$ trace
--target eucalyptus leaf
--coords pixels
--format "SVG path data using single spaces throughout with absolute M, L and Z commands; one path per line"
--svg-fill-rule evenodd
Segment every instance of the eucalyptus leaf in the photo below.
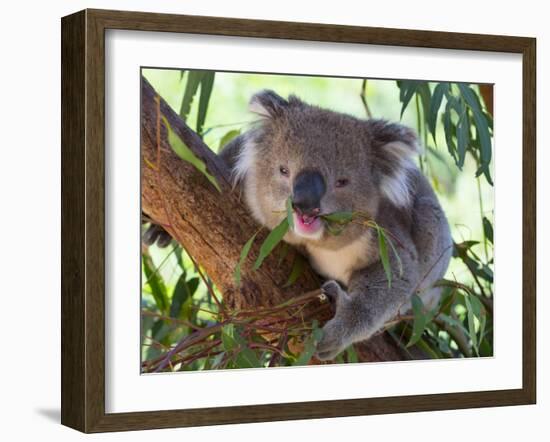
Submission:
M 290 230 L 294 229 L 294 219 L 293 210 L 292 199 L 289 197 L 286 202 L 286 207 L 287 217 L 289 228 Z
M 378 228 L 377 231 L 379 250 L 380 257 L 384 271 L 386 275 L 388 282 L 388 288 L 391 288 L 392 276 L 392 272 L 388 254 L 387 246 L 386 241 L 386 237 L 382 229 Z
M 281 245 L 279 252 L 278 262 L 278 266 L 282 265 L 281 264 L 288 254 L 290 250 L 290 247 L 288 243 L 284 242 Z
M 476 93 L 468 84 L 462 83 L 458 83 L 458 87 L 462 96 L 468 105 L 472 112 L 475 127 L 480 146 L 480 153 L 479 158 L 480 166 L 475 176 L 478 176 L 484 174 L 489 184 L 493 184 L 489 169 L 489 165 L 491 161 L 492 155 L 491 134 L 490 136 L 489 128 L 492 123 L 486 116 L 482 109 L 481 103 Z
M 354 213 L 352 212 L 345 211 L 343 212 L 335 212 L 323 215 L 320 217 L 327 221 L 336 223 L 341 224 L 346 224 L 352 221 L 353 219 Z
M 300 254 L 296 254 L 291 271 L 291 272 L 287 281 L 283 287 L 288 287 L 295 283 L 300 276 L 303 272 L 305 264 L 305 260 Z
M 491 223 L 488 218 L 484 217 L 483 218 L 482 222 L 483 224 L 484 234 L 488 241 L 492 243 L 493 243 L 493 227 Z
M 181 103 L 179 115 L 185 122 L 191 109 L 191 106 L 204 74 L 203 71 L 190 70 L 192 71 L 188 71 L 187 80 L 183 98 Z
M 413 345 L 418 342 L 422 335 L 426 326 L 427 322 L 427 316 L 424 311 L 424 307 L 423 303 L 421 299 L 417 294 L 413 294 L 411 298 L 411 302 L 414 316 L 413 329 L 409 341 L 405 347 L 409 347 Z
M 287 232 L 289 228 L 288 218 L 286 216 L 268 235 L 262 244 L 260 250 L 259 255 L 254 265 L 254 270 L 257 270 L 261 265 L 265 259 L 283 238 Z
M 240 135 L 241 131 L 237 129 L 233 129 L 225 133 L 223 137 L 220 139 L 219 146 L 220 149 L 226 145 L 230 142 L 235 138 Z
M 472 342 L 472 346 L 477 355 L 478 352 L 478 341 L 475 329 L 475 316 L 471 300 L 473 298 L 469 296 L 465 296 L 465 301 L 467 312 L 467 318 L 469 333 L 470 338 Z
M 444 94 L 449 90 L 449 84 L 444 82 L 443 82 L 436 85 L 433 92 L 428 113 L 428 126 L 434 141 L 437 145 L 436 138 L 436 128 L 437 118 Z
M 450 102 L 448 101 L 443 114 L 443 120 L 445 137 L 448 151 L 455 161 L 457 163 L 457 150 L 456 145 L 453 139 L 453 126 L 451 116 L 451 110 L 452 108 Z
M 458 160 L 457 165 L 461 170 L 464 165 L 466 155 L 466 151 L 468 147 L 470 139 L 470 123 L 467 112 L 463 105 L 461 105 L 460 110 L 461 114 L 458 122 L 456 131 L 457 135 L 457 144 Z
M 222 339 L 222 344 L 226 352 L 230 353 L 234 353 L 234 362 L 236 368 L 250 368 L 261 367 L 260 361 L 252 349 L 248 347 L 246 342 L 240 335 L 234 325 L 230 323 L 223 326 L 221 335 Z
M 187 276 L 184 271 L 180 276 L 173 291 L 172 296 L 172 300 L 169 315 L 174 318 L 178 318 L 182 307 L 185 302 L 189 299 L 190 295 L 187 284 L 186 278 Z
M 312 333 L 306 340 L 304 344 L 304 348 L 300 355 L 296 359 L 292 364 L 293 366 L 307 365 L 315 353 L 317 344 L 322 339 L 323 333 L 322 329 L 318 328 L 318 321 L 314 320 L 312 324 Z
M 153 261 L 148 253 L 142 253 L 142 259 L 143 269 L 147 280 L 147 284 L 150 288 L 158 310 L 164 313 L 167 313 L 168 303 L 167 291 L 163 281 L 158 272 L 154 267 Z
M 221 193 L 221 189 L 215 177 L 209 173 L 204 162 L 194 154 L 191 150 L 177 134 L 172 129 L 167 119 L 163 116 L 163 121 L 167 129 L 168 137 L 168 141 L 171 147 L 182 160 L 186 161 L 192 165 L 198 170 L 214 185 L 217 190 Z
M 259 231 L 258 231 L 246 242 L 241 251 L 239 261 L 236 266 L 234 272 L 234 279 L 237 286 L 239 286 L 241 281 L 241 268 L 245 260 L 248 255 L 252 245 Z
M 212 71 L 204 72 L 204 73 L 201 79 L 200 88 L 199 106 L 197 116 L 196 133 L 202 137 L 204 124 L 206 117 L 208 106 L 210 99 L 212 93 L 215 75 L 215 72 Z
M 402 102 L 402 106 L 400 114 L 400 118 L 401 120 L 406 109 L 412 98 L 415 94 L 417 90 L 418 82 L 410 80 L 403 80 L 398 83 L 400 90 L 400 101 Z
M 480 143 L 480 166 L 476 174 L 477 177 L 483 173 L 488 183 L 493 185 L 492 179 L 490 173 L 489 166 L 492 156 L 492 146 L 487 119 L 486 119 L 484 114 L 480 113 L 474 113 L 473 117 L 477 133 Z
M 424 81 L 420 81 L 422 82 L 418 82 L 416 92 L 419 97 L 420 95 L 420 100 L 422 104 L 423 113 L 424 119 L 426 124 L 428 124 L 428 117 L 430 106 L 431 100 L 432 98 L 430 88 L 428 82 Z

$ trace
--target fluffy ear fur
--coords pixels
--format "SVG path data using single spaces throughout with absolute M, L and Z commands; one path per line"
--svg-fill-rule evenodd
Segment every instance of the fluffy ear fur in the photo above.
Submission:
M 254 113 L 266 118 L 275 118 L 282 115 L 285 110 L 289 105 L 288 101 L 281 97 L 272 90 L 263 90 L 252 97 L 249 103 L 249 110 Z
M 256 147 L 250 135 L 246 134 L 241 137 L 241 142 L 234 166 L 232 169 L 232 181 L 234 187 L 243 181 L 245 177 L 254 166 L 256 153 Z
M 369 120 L 367 123 L 374 153 L 375 163 L 374 167 L 380 177 L 380 188 L 385 197 L 398 207 L 405 207 L 411 205 L 410 172 L 416 167 L 411 158 L 420 151 L 418 139 L 414 131 L 407 127 L 397 123 L 390 123 L 384 120 Z

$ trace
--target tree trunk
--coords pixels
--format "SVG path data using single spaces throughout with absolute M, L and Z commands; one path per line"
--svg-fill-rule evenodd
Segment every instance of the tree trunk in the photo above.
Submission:
M 142 78 L 141 104 L 142 210 L 156 223 L 164 227 L 204 269 L 220 291 L 227 306 L 234 309 L 246 309 L 279 304 L 287 299 L 319 288 L 319 279 L 307 264 L 297 281 L 288 287 L 284 287 L 292 268 L 294 249 L 280 264 L 276 252 L 268 256 L 258 271 L 252 270 L 254 257 L 258 256 L 259 246 L 268 232 L 260 232 L 241 270 L 241 284 L 237 286 L 233 275 L 244 243 L 261 228 L 249 214 L 237 191 L 231 188 L 229 177 L 230 172 L 223 161 L 185 123 L 154 90 L 147 80 Z M 403 360 L 407 358 L 404 353 L 386 333 L 373 338 L 358 348 L 361 361 Z M 171 128 L 198 158 L 204 162 L 209 173 L 215 177 L 221 190 L 221 194 L 207 178 L 191 164 L 179 158 L 168 143 L 164 117 Z M 327 319 L 331 314 L 327 305 L 320 315 L 320 320 Z

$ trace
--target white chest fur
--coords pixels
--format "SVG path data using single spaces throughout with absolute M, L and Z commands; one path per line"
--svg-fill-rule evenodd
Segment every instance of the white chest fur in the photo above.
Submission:
M 367 236 L 363 236 L 355 241 L 339 249 L 332 250 L 308 244 L 306 247 L 308 252 L 311 264 L 318 273 L 330 279 L 334 279 L 347 285 L 349 284 L 349 280 L 352 272 L 365 266 L 369 263 L 369 255 L 368 245 L 369 241 Z

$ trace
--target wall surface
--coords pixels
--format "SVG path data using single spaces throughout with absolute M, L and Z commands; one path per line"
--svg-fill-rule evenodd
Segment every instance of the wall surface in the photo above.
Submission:
M 549 233 L 543 228 L 549 221 L 550 207 L 542 190 L 550 187 L 550 176 L 541 172 L 544 165 L 550 167 L 549 153 L 542 148 L 550 144 L 550 138 L 543 128 L 550 117 L 550 87 L 542 80 L 550 77 L 550 35 L 543 1 L 525 0 L 520 3 L 464 0 L 442 4 L 441 0 L 366 2 L 344 0 L 334 3 L 281 0 L 274 2 L 217 1 L 211 0 L 174 2 L 169 0 L 145 1 L 83 0 L 37 2 L 21 0 L 4 4 L 2 10 L 0 83 L 3 87 L 0 122 L 2 130 L 0 187 L 2 194 L 2 315 L 2 353 L 0 371 L 1 438 L 6 441 L 44 438 L 57 441 L 82 440 L 85 436 L 59 425 L 60 385 L 60 109 L 60 17 L 87 7 L 330 23 L 531 36 L 538 38 L 538 166 L 539 170 L 538 239 L 539 286 L 538 312 L 538 405 L 532 406 L 289 422 L 99 435 L 91 436 L 94 440 L 152 440 L 156 439 L 213 440 L 295 440 L 311 436 L 318 440 L 329 440 L 346 435 L 365 439 L 462 441 L 466 438 L 507 440 L 529 435 L 536 441 L 548 438 L 548 427 L 542 418 L 550 416 L 550 384 L 546 376 L 550 368 L 549 328 L 542 316 L 550 305 L 544 294 L 549 291 L 549 278 L 542 273 L 548 266 Z

